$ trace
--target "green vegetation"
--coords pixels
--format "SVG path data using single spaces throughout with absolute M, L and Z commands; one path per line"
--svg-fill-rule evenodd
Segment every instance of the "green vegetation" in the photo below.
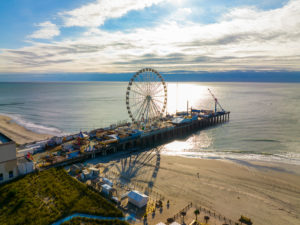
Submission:
M 121 217 L 123 216 L 122 212 L 100 195 L 91 190 L 85 185 L 72 178 L 61 168 L 59 169 L 53 168 L 45 171 L 29 174 L 23 178 L 0 186 L 0 225 L 25 224 L 29 225 L 32 224 L 36 225 L 41 224 L 46 225 L 54 222 L 61 218 L 76 212 L 80 213 L 93 214 L 110 217 Z
M 196 215 L 196 219 L 195 219 L 197 222 L 197 217 L 200 213 L 200 211 L 201 210 L 197 209 L 194 211 L 195 217 Z
M 183 219 L 183 224 L 184 222 L 184 217 L 186 216 L 186 212 L 185 211 L 181 211 L 180 214 L 181 215 Z
M 241 215 L 241 216 L 239 220 L 240 222 L 245 224 L 248 225 L 252 225 L 253 224 L 250 218 L 248 218 L 245 216 Z
M 130 225 L 127 222 L 118 220 L 100 220 L 87 218 L 83 218 L 77 217 L 78 218 L 74 218 L 69 221 L 63 223 L 60 225 Z

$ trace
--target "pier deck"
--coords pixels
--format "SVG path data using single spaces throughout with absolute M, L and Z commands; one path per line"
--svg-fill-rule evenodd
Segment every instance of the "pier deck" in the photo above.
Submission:
M 209 127 L 228 122 L 230 118 L 230 112 L 224 112 L 221 114 L 216 114 L 206 118 L 201 118 L 187 123 L 179 124 L 175 126 L 168 127 L 155 129 L 145 132 L 140 136 L 134 139 L 131 139 L 127 141 L 116 143 L 111 144 L 106 147 L 89 152 L 85 152 L 85 153 L 77 157 L 70 159 L 68 159 L 58 162 L 52 164 L 42 168 L 44 169 L 52 167 L 63 166 L 69 165 L 75 163 L 84 161 L 88 159 L 97 157 L 102 155 L 103 156 L 114 153 L 124 151 L 131 151 L 139 149 L 140 150 L 151 147 L 159 146 L 160 145 L 188 135 L 192 133 Z

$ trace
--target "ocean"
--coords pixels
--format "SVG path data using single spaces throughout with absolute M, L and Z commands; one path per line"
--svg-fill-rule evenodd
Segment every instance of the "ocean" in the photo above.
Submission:
M 161 147 L 164 154 L 192 157 L 241 160 L 248 159 L 288 163 L 300 165 L 300 83 L 242 83 L 176 82 L 167 83 L 168 95 L 167 113 L 173 113 L 177 111 L 186 110 L 188 101 L 189 106 L 198 109 L 214 109 L 214 101 L 207 89 L 211 89 L 225 110 L 231 111 L 230 122 L 197 132 L 186 138 L 174 141 Z M 95 128 L 104 127 L 129 120 L 125 100 L 127 82 L 70 82 L 48 83 L 0 83 L 0 113 L 12 117 L 15 122 L 35 132 L 61 135 L 83 131 L 88 131 Z

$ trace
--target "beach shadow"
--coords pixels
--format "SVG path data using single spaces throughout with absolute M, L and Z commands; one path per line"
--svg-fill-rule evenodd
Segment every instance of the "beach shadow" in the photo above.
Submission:
M 156 178 L 160 167 L 160 159 L 161 161 L 160 152 L 163 147 L 156 147 L 143 151 L 139 152 L 135 152 L 120 158 L 118 163 L 114 164 L 114 167 L 118 172 L 120 176 L 120 180 L 127 183 L 131 182 L 133 178 L 135 178 L 139 175 L 143 175 L 143 180 L 139 180 L 147 184 L 148 188 L 152 188 L 154 184 Z

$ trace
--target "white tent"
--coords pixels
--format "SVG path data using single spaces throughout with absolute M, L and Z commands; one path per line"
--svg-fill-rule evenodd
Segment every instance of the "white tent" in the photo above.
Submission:
M 174 222 L 169 225 L 181 225 L 179 223 L 175 222 Z
M 139 192 L 134 190 L 135 191 L 130 191 L 127 196 L 128 198 L 128 202 L 129 202 L 140 208 L 145 207 L 143 206 L 147 205 L 148 200 L 148 196 Z

